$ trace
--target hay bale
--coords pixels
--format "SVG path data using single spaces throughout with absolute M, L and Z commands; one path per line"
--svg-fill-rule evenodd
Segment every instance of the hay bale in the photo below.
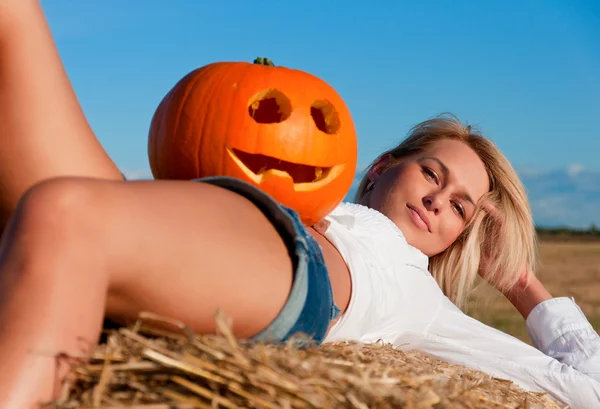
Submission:
M 559 408 L 547 395 L 522 391 L 510 381 L 493 378 L 483 373 L 440 361 L 419 353 L 398 350 L 383 344 L 361 345 L 350 342 L 296 348 L 293 343 L 281 346 L 236 341 L 222 318 L 218 320 L 219 334 L 212 336 L 195 336 L 182 324 L 145 314 L 135 326 L 112 331 L 105 344 L 99 345 L 88 362 L 74 367 L 65 385 L 62 398 L 53 405 L 56 409 L 109 408 L 129 407 L 141 409 L 234 408 L 352 408 L 356 409 L 379 408 L 443 409 L 448 408 Z M 176 325 L 179 331 L 164 331 L 166 321 Z M 148 325 L 148 319 L 163 323 L 158 326 Z

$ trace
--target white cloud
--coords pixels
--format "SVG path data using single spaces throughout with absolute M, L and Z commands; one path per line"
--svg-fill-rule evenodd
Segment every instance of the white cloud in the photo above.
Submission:
M 531 207 L 534 215 L 543 220 L 559 220 L 564 222 L 569 219 L 570 213 L 568 205 L 569 205 L 569 197 L 565 195 L 550 195 L 540 198 L 533 198 L 531 201 Z
M 570 195 L 565 195 L 557 194 L 555 195 L 548 195 L 541 199 L 535 199 L 531 201 L 531 205 L 534 218 L 539 225 L 552 227 L 559 226 L 567 226 L 573 228 L 587 228 L 594 224 L 599 225 L 600 219 L 597 215 L 597 209 L 600 204 L 598 200 L 581 200 Z
M 572 163 L 574 164 L 570 164 L 567 168 L 567 174 L 571 177 L 575 177 L 584 171 L 585 169 L 583 165 L 576 163 Z
M 528 166 L 526 167 L 520 167 L 518 170 L 519 175 L 522 177 L 536 177 L 544 174 L 546 171 L 537 167 Z
M 542 226 L 562 226 L 586 228 L 593 224 L 600 225 L 600 214 L 597 210 L 600 206 L 600 172 L 587 169 L 582 164 L 574 163 L 565 168 L 538 172 L 519 172 L 527 189 L 535 222 Z

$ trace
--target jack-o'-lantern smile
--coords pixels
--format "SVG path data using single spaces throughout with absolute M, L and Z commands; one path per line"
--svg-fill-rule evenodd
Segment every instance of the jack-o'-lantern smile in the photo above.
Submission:
M 294 163 L 286 161 L 273 157 L 261 154 L 255 154 L 244 152 L 238 149 L 228 147 L 227 151 L 230 156 L 245 174 L 257 183 L 261 182 L 263 178 L 275 175 L 281 177 L 286 177 L 292 179 L 295 189 L 299 190 L 310 185 L 314 188 L 318 185 L 325 184 L 331 179 L 335 178 L 344 168 L 343 164 L 336 165 L 331 167 L 323 167 Z

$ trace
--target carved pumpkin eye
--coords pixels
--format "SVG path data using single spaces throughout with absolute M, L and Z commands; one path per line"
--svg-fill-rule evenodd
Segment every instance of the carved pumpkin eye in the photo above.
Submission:
M 318 129 L 327 134 L 336 134 L 339 130 L 341 125 L 339 115 L 337 111 L 333 105 L 327 101 L 323 100 L 317 100 L 311 106 L 311 115 Z
M 248 112 L 251 118 L 258 123 L 266 124 L 283 122 L 290 116 L 292 109 L 290 100 L 281 92 L 275 89 L 267 89 L 256 94 L 251 98 L 248 108 Z

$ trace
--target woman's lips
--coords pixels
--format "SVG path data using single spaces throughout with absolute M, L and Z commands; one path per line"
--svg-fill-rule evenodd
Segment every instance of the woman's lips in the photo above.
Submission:
M 410 215 L 411 219 L 416 226 L 431 233 L 430 223 L 428 218 L 422 210 L 418 208 L 407 205 Z

